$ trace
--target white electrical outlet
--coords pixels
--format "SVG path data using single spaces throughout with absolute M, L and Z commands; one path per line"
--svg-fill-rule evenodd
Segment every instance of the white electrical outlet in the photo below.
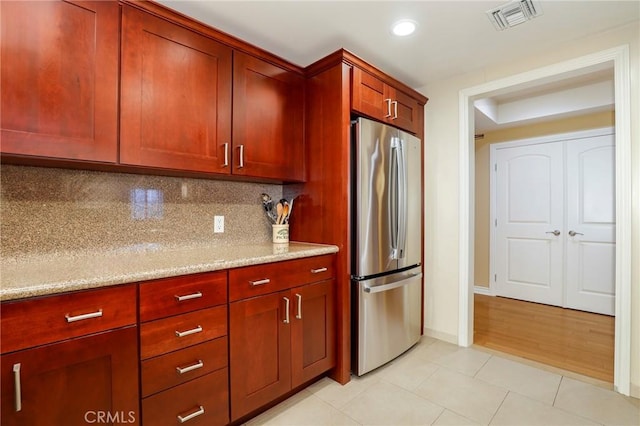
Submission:
M 224 233 L 224 216 L 214 216 L 214 233 Z

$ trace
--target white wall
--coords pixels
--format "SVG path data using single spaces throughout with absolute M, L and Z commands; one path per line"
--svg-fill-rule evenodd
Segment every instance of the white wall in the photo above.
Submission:
M 570 41 L 559 40 L 554 49 L 467 73 L 442 81 L 434 82 L 418 90 L 430 98 L 425 111 L 425 333 L 448 341 L 457 342 L 458 324 L 458 266 L 459 172 L 458 168 L 459 142 L 459 91 L 474 86 L 534 69 L 626 44 L 630 47 L 631 102 L 632 176 L 632 287 L 631 395 L 640 398 L 640 81 L 640 22 L 631 24 L 596 36 Z

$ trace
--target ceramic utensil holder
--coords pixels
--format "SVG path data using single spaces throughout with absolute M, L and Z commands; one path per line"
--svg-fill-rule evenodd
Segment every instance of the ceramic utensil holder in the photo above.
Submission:
M 280 244 L 289 244 L 289 224 L 272 224 L 272 239 L 273 243 Z

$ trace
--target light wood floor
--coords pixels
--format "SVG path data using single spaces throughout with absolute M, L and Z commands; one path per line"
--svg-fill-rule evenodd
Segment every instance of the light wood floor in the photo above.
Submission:
M 613 383 L 614 331 L 614 317 L 505 298 L 480 295 L 476 294 L 474 298 L 474 344 L 478 345 L 574 372 Z

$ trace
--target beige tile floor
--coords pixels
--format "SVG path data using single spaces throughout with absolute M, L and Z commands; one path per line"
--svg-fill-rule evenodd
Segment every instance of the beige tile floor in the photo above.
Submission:
M 344 387 L 326 377 L 250 421 L 246 426 L 267 425 L 289 426 L 362 425 L 545 425 L 640 425 L 640 400 L 623 396 L 608 389 L 606 384 L 497 353 L 477 348 L 463 348 L 425 336 L 415 347 L 394 361 L 360 378 L 355 377 Z

